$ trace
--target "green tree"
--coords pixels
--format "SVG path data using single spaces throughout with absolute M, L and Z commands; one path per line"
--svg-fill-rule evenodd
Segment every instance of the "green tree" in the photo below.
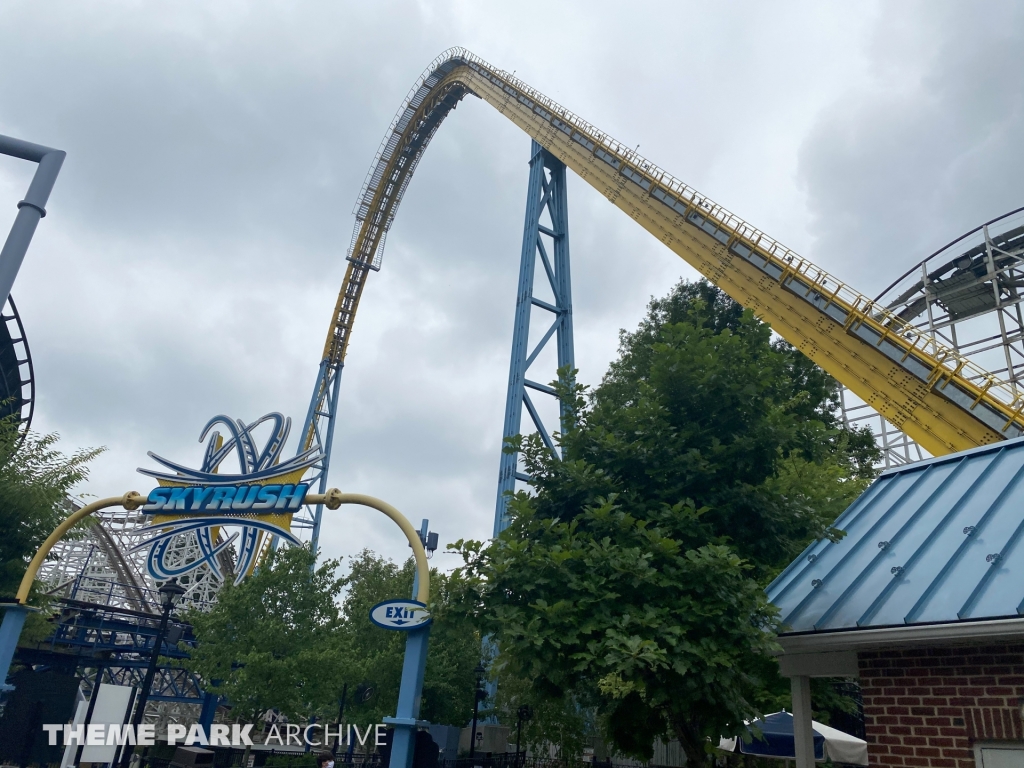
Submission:
M 567 385 L 568 371 L 562 371 L 561 396 L 573 404 L 572 422 L 563 425 L 564 461 L 555 458 L 537 437 L 516 441 L 533 481 L 533 494 L 519 493 L 510 501 L 511 527 L 489 545 L 459 542 L 467 563 L 464 576 L 479 593 L 481 625 L 499 639 L 502 663 L 553 699 L 571 695 L 598 708 L 607 735 L 620 751 L 648 758 L 656 736 L 677 736 L 691 761 L 701 763 L 708 740 L 739 729 L 743 721 L 777 700 L 777 670 L 770 656 L 778 619 L 762 588 L 813 538 L 841 536 L 829 524 L 870 480 L 875 450 L 869 434 L 845 429 L 833 414 L 838 385 L 715 287 L 703 282 L 680 284 L 667 298 L 653 301 L 637 332 L 621 334 L 619 358 L 587 401 L 582 388 Z
M 192 610 L 184 616 L 193 626 L 199 643 L 184 664 L 206 681 L 212 691 L 227 697 L 239 718 L 253 720 L 268 709 L 277 708 L 296 721 L 334 713 L 346 661 L 349 657 L 338 605 L 344 581 L 335 574 L 340 561 L 329 559 L 314 569 L 315 555 L 303 547 L 286 547 L 270 553 L 254 574 L 237 586 L 228 582 L 219 593 L 217 603 L 207 612 Z
M 41 435 L 33 432 L 23 433 L 15 416 L 0 418 L 0 531 L 0 595 L 13 597 L 16 593 L 29 562 L 43 542 L 70 513 L 68 494 L 88 477 L 88 463 L 106 449 L 82 449 L 67 456 L 56 447 L 60 436 L 56 433 Z M 22 640 L 41 639 L 50 628 L 40 614 L 30 614 L 22 636 Z M 44 598 L 33 589 L 32 603 L 38 607 Z
M 340 560 L 327 560 L 311 572 L 316 557 L 306 548 L 290 547 L 273 552 L 255 573 L 239 585 L 226 584 L 209 612 L 191 611 L 185 617 L 193 626 L 199 643 L 184 665 L 210 684 L 212 690 L 227 697 L 239 717 L 251 719 L 274 707 L 296 722 L 315 716 L 334 721 L 344 686 L 348 685 L 347 720 L 362 725 L 395 714 L 406 640 L 406 633 L 383 630 L 369 622 L 370 607 L 384 600 L 410 595 L 413 575 L 412 560 L 401 566 L 365 550 L 352 560 L 347 575 L 338 575 Z M 451 595 L 464 596 L 468 592 L 452 576 L 431 571 L 431 611 L 434 619 L 420 715 L 433 722 L 462 724 L 472 710 L 473 670 L 479 658 L 480 641 L 464 610 L 452 609 Z M 354 695 L 361 684 L 369 684 L 375 693 L 363 702 Z
M 528 679 L 514 675 L 514 670 L 498 661 L 492 668 L 497 684 L 497 691 L 492 710 L 498 721 L 510 727 L 509 742 L 515 744 L 517 736 L 516 726 L 520 707 L 529 706 L 532 712 L 531 718 L 522 722 L 520 749 L 542 756 L 553 746 L 557 758 L 567 762 L 581 759 L 590 737 L 597 736 L 594 719 L 595 709 L 570 692 L 558 697 L 543 694 Z
M 397 702 L 406 640 L 405 632 L 387 631 L 373 625 L 368 619 L 370 607 L 384 600 L 411 595 L 414 569 L 411 558 L 402 567 L 365 549 L 353 561 L 345 581 L 346 593 L 342 610 L 343 630 L 348 639 L 351 659 L 346 672 L 350 692 L 359 684 L 369 683 L 376 693 L 368 702 L 352 702 L 350 721 L 379 722 L 381 717 L 394 714 Z M 475 680 L 473 670 L 479 661 L 481 641 L 465 610 L 455 602 L 468 594 L 458 577 L 431 569 L 431 595 L 429 608 L 433 617 L 420 717 L 436 723 L 462 725 L 471 717 Z

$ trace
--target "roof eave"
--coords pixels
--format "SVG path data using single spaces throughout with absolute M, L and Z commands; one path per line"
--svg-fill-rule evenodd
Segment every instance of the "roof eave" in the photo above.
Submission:
M 964 621 L 930 624 L 921 624 L 891 627 L 855 629 L 829 632 L 811 632 L 784 634 L 777 637 L 785 655 L 842 651 L 854 651 L 928 645 L 969 644 L 1007 640 L 1024 640 L 1024 617 L 977 621 Z

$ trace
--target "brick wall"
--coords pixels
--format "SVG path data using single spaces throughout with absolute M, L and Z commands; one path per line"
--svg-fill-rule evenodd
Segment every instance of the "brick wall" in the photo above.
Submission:
M 978 647 L 927 648 L 864 652 L 858 653 L 870 765 L 875 766 L 925 766 L 937 768 L 974 768 L 973 743 L 979 740 L 1024 741 L 1024 726 L 1021 715 L 1021 700 L 1024 695 L 1024 644 Z

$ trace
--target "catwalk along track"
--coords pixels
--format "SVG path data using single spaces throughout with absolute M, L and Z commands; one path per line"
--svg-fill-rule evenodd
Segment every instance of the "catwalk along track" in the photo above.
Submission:
M 341 371 L 366 278 L 380 267 L 386 235 L 423 151 L 449 112 L 467 95 L 477 96 L 500 112 L 699 272 L 772 326 L 777 332 L 935 456 L 1024 435 L 1024 395 L 830 275 L 518 79 L 463 49 L 454 47 L 435 59 L 414 85 L 388 131 L 366 179 L 354 212 L 357 220 L 348 254 L 349 262 L 324 349 L 321 370 Z M 323 377 L 311 404 L 306 445 L 318 439 L 316 414 L 326 413 L 329 377 Z

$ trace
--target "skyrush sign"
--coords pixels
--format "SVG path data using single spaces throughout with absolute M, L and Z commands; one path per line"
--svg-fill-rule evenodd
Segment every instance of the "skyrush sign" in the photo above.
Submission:
M 161 485 L 149 492 L 146 505 L 140 509 L 150 524 L 137 532 L 148 537 L 132 549 L 147 549 L 146 570 L 154 580 L 164 581 L 206 568 L 217 582 L 227 577 L 223 567 L 227 562 L 237 584 L 253 572 L 259 556 L 279 541 L 301 544 L 291 530 L 292 515 L 301 509 L 311 483 L 318 479 L 314 467 L 322 458 L 318 449 L 301 447 L 296 457 L 285 459 L 281 456 L 292 421 L 275 412 L 248 424 L 221 414 L 211 419 L 201 433 L 199 442 L 208 441 L 200 467 L 196 469 L 149 453 L 164 469 L 139 469 Z M 253 430 L 269 422 L 271 431 L 262 447 Z M 238 472 L 233 474 L 225 463 L 234 454 L 237 458 Z M 306 483 L 301 480 L 310 469 L 315 473 Z M 226 437 L 214 429 L 218 425 L 227 429 Z
M 141 509 L 145 513 L 177 514 L 202 513 L 211 511 L 232 512 L 294 512 L 300 508 L 309 487 L 306 483 L 277 485 L 202 486 L 182 487 L 158 487 L 148 494 L 149 502 Z

